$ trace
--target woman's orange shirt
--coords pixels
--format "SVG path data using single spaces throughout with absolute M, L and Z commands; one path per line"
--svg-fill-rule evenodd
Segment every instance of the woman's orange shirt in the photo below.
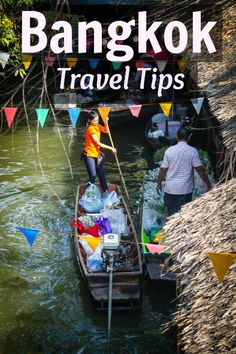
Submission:
M 85 137 L 85 146 L 84 150 L 87 156 L 97 158 L 100 154 L 100 146 L 93 141 L 92 136 L 92 135 L 96 135 L 98 137 L 99 143 L 100 141 L 101 132 L 106 133 L 108 132 L 106 128 L 99 124 L 91 124 L 87 127 Z

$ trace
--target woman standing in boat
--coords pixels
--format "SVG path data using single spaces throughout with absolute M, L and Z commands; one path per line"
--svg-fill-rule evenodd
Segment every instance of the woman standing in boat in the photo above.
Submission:
M 117 153 L 116 149 L 111 146 L 107 145 L 100 142 L 101 133 L 108 133 L 109 130 L 108 125 L 108 118 L 103 127 L 99 122 L 99 115 L 94 111 L 90 111 L 88 118 L 88 125 L 86 129 L 85 138 L 85 147 L 83 151 L 83 156 L 88 173 L 89 177 L 89 182 L 93 184 L 96 179 L 96 174 L 98 175 L 100 183 L 104 192 L 108 190 L 108 186 L 106 181 L 104 169 L 102 159 L 103 161 L 103 156 L 100 150 L 102 148 L 106 149 L 111 150 L 113 154 Z

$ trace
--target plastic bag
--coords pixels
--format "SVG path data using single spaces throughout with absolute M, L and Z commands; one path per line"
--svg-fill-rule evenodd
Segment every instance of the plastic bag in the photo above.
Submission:
M 129 231 L 126 220 L 126 217 L 122 209 L 111 209 L 109 210 L 106 209 L 102 210 L 102 215 L 106 217 L 110 220 L 111 229 L 112 233 L 120 234 L 123 233 L 128 233 Z
M 105 217 L 94 217 L 93 219 L 98 226 L 99 234 L 102 235 L 106 234 L 107 233 L 111 233 L 111 228 L 109 219 Z
M 102 259 L 101 252 L 103 248 L 103 244 L 101 242 L 97 247 L 94 254 L 89 257 L 88 256 L 87 262 L 87 266 L 90 272 L 94 272 L 99 271 L 102 269 Z
M 85 191 L 84 195 L 82 197 L 79 201 L 79 203 L 83 208 L 85 211 L 86 212 L 91 213 L 95 213 L 100 212 L 103 206 L 103 203 L 101 197 L 101 193 L 99 189 L 95 184 L 90 184 Z
M 155 226 L 159 226 L 157 222 L 157 214 L 155 210 L 151 209 L 144 209 L 143 218 L 143 225 L 144 229 L 151 229 L 151 227 Z
M 103 208 L 105 209 L 109 209 L 113 208 L 119 204 L 120 200 L 120 199 L 117 195 L 116 191 L 111 191 L 113 192 L 106 193 L 102 196 L 103 204 Z

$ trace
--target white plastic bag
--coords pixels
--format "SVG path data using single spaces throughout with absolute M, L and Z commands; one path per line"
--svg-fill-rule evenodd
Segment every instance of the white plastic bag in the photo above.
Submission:
M 84 195 L 82 197 L 79 201 L 79 203 L 83 208 L 85 212 L 91 213 L 95 213 L 100 212 L 103 206 L 103 203 L 101 197 L 101 193 L 99 189 L 95 184 L 90 184 L 85 191 Z
M 103 209 L 102 211 L 102 215 L 110 220 L 110 222 L 112 233 L 120 234 L 129 232 L 129 229 L 128 229 L 126 217 L 122 209 L 121 208 L 119 209 L 109 209 L 111 210 Z
M 105 194 L 105 192 L 102 197 L 103 203 L 103 208 L 105 209 L 109 209 L 113 208 L 119 204 L 120 200 L 120 199 L 117 194 L 116 191 L 114 191 L 110 192 Z
M 146 209 L 145 207 L 143 215 L 143 226 L 145 230 L 151 229 L 151 227 L 153 227 L 158 226 L 157 221 L 157 212 L 155 210 L 151 209 Z
M 90 272 L 94 272 L 99 271 L 102 269 L 102 259 L 101 252 L 103 248 L 103 244 L 101 242 L 97 247 L 94 253 L 94 254 L 89 257 L 88 256 L 87 263 L 87 267 L 88 267 Z

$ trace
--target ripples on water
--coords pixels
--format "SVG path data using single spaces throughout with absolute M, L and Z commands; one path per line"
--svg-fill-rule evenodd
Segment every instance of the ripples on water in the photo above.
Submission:
M 84 167 L 80 160 L 83 139 L 65 126 L 61 128 L 63 141 L 69 154 L 74 176 L 72 180 L 68 164 L 56 130 L 45 126 L 40 132 L 39 156 L 36 152 L 36 131 L 31 132 L 34 145 L 34 154 L 30 145 L 30 140 L 26 128 L 20 128 L 12 134 L 0 137 L 1 155 L 1 188 L 0 207 L 1 213 L 0 238 L 1 242 L 0 251 L 1 270 L 0 283 L 0 338 L 0 354 L 76 353 L 99 354 L 106 353 L 107 341 L 106 331 L 107 327 L 107 314 L 95 311 L 82 280 L 75 265 L 70 222 L 73 218 L 76 186 L 87 179 Z M 142 309 L 137 312 L 125 312 L 113 314 L 111 352 L 115 354 L 132 353 L 175 353 L 175 340 L 172 335 L 160 335 L 160 325 L 170 320 L 170 300 L 174 295 L 174 289 L 170 287 L 163 289 L 156 283 L 145 283 L 144 298 Z M 144 156 L 143 128 L 132 127 L 129 131 L 125 128 L 116 129 L 112 132 L 125 180 L 134 205 L 138 198 L 144 170 L 147 166 Z M 15 230 L 16 226 L 41 229 L 31 249 L 27 243 L 23 235 Z M 106 161 L 107 179 L 114 183 L 119 183 L 119 176 L 112 156 L 108 151 Z M 39 165 L 39 158 L 43 168 L 44 174 Z

